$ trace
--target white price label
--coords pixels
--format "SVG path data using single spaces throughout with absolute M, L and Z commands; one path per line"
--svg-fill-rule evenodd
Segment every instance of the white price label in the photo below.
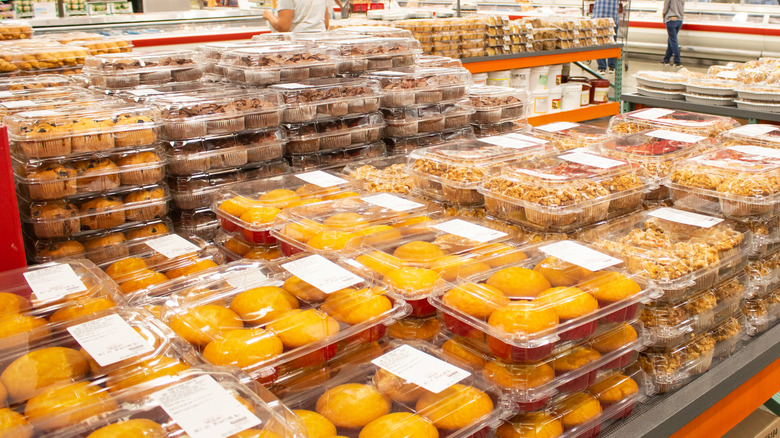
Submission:
M 145 241 L 146 244 L 155 251 L 170 259 L 189 254 L 194 254 L 199 252 L 200 248 L 196 245 L 182 237 L 176 234 L 172 234 Z
M 58 116 L 61 114 L 52 110 L 40 110 L 38 111 L 31 111 L 20 113 L 19 112 L 19 116 L 24 117 L 29 117 L 33 118 L 38 117 L 45 117 Z
M 225 438 L 261 424 L 261 420 L 251 412 L 210 376 L 203 375 L 156 392 L 152 396 L 159 404 L 162 409 L 192 438 Z
M 556 122 L 548 124 L 539 126 L 536 128 L 547 132 L 557 132 L 574 128 L 579 126 L 579 124 L 570 122 Z
M 0 99 L 2 99 L 11 97 L 15 96 L 13 95 L 15 94 L 9 91 L 0 91 Z
M 744 145 L 742 146 L 732 146 L 727 149 L 733 150 L 740 153 L 752 155 L 757 155 L 762 157 L 778 159 L 780 158 L 780 150 L 776 149 L 768 148 L 757 146 Z
M 173 96 L 171 99 L 172 102 L 183 102 L 187 103 L 198 102 L 202 102 L 203 100 L 204 99 L 192 96 Z
M 627 164 L 624 162 L 588 153 L 579 152 L 562 155 L 559 157 L 562 159 L 571 162 L 603 169 L 607 169 Z
M 699 142 L 707 138 L 706 137 L 693 135 L 684 133 L 671 131 L 667 130 L 660 129 L 647 132 L 645 135 L 657 138 L 674 141 L 679 141 L 687 143 L 694 143 Z
M 560 241 L 552 244 L 540 247 L 539 249 L 546 254 L 575 265 L 582 267 L 591 271 L 596 271 L 623 263 L 620 259 L 615 258 L 572 241 Z
M 739 74 L 735 71 L 721 71 L 723 72 L 719 72 L 716 76 L 718 78 L 731 80 L 732 79 L 737 79 Z
M 81 282 L 78 276 L 68 264 L 59 264 L 53 266 L 40 269 L 36 269 L 23 274 L 26 281 L 39 300 L 53 300 L 58 299 L 70 294 L 80 292 L 87 291 L 87 287 Z
M 361 198 L 365 202 L 395 211 L 402 212 L 424 207 L 426 205 L 415 202 L 387 193 L 383 193 Z
M 278 84 L 274 86 L 274 88 L 291 89 L 300 89 L 311 88 L 311 86 L 303 84 L 295 83 L 290 83 L 286 84 Z
M 313 255 L 297 260 L 282 264 L 282 267 L 289 272 L 314 287 L 327 294 L 355 285 L 364 281 L 363 279 L 320 255 Z
M 408 345 L 403 345 L 373 360 L 373 364 L 407 381 L 417 385 L 433 393 L 439 393 L 471 375 L 471 373 L 423 352 Z
M 347 184 L 348 181 L 330 174 L 323 171 L 314 171 L 295 175 L 298 178 L 308 183 L 325 188 Z
M 132 95 L 137 96 L 143 96 L 158 95 L 165 94 L 157 90 L 151 89 L 140 89 L 138 90 L 128 90 L 127 92 Z
M 36 105 L 36 102 L 32 101 L 9 101 L 11 102 L 7 102 L 0 104 L 1 105 L 6 108 L 11 109 L 17 109 L 21 108 L 32 107 Z
M 507 236 L 507 233 L 478 225 L 459 219 L 456 219 L 438 224 L 433 227 L 439 230 L 468 239 L 483 243 L 495 240 Z
M 733 129 L 727 132 L 731 133 L 744 135 L 751 136 L 758 136 L 766 134 L 780 129 L 780 127 L 772 125 L 760 124 L 747 124 Z
M 486 137 L 479 139 L 479 141 L 497 146 L 518 149 L 523 149 L 547 143 L 547 140 L 538 139 L 533 137 L 515 133 L 506 134 L 506 135 Z
M 253 269 L 242 269 L 235 272 L 229 273 L 225 279 L 227 283 L 237 289 L 249 289 L 261 286 L 269 285 L 268 277 L 263 274 L 259 269 L 251 268 Z
M 70 327 L 68 331 L 73 337 L 97 362 L 101 366 L 106 366 L 153 351 L 154 347 L 149 343 L 124 320 L 119 315 L 114 314 Z
M 703 228 L 709 228 L 724 221 L 722 219 L 671 208 L 665 207 L 649 212 L 649 215 L 655 217 L 673 222 L 695 226 Z
M 641 111 L 631 114 L 632 117 L 647 120 L 654 120 L 665 116 L 675 112 L 675 110 L 660 108 L 653 108 Z

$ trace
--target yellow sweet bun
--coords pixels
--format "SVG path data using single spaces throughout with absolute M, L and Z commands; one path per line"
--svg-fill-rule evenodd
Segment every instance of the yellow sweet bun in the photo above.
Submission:
M 539 272 L 547 278 L 553 287 L 566 286 L 572 286 L 583 280 L 593 273 L 586 269 L 559 259 L 554 257 L 548 257 L 538 263 L 534 268 L 535 271 Z
M 438 334 L 440 327 L 440 323 L 437 317 L 431 317 L 427 318 L 405 318 L 397 320 L 387 328 L 387 333 L 391 338 L 405 340 L 429 340 Z
M 371 288 L 356 289 L 352 288 L 343 289 L 330 294 L 321 307 L 321 310 L 333 317 L 340 322 L 351 325 L 355 325 L 380 316 L 392 309 L 393 303 L 384 295 L 385 290 L 379 287 Z
M 374 225 L 362 229 L 353 233 L 357 237 L 362 237 L 360 243 L 364 246 L 390 243 L 399 241 L 403 237 L 400 231 L 388 225 Z
M 446 341 L 441 347 L 443 354 L 471 365 L 473 365 L 484 368 L 485 362 L 484 356 L 475 349 L 468 345 L 467 341 L 465 341 L 459 338 L 455 338 Z
M 278 208 L 287 208 L 289 204 L 300 200 L 300 196 L 294 191 L 286 189 L 276 189 L 265 193 L 258 197 L 261 205 L 272 206 Z
M 88 382 L 77 382 L 42 393 L 28 400 L 25 407 L 25 415 L 27 419 L 34 422 L 46 418 L 46 420 L 36 424 L 36 428 L 40 428 L 49 431 L 59 429 L 79 423 L 91 417 L 116 410 L 118 406 L 115 400 L 101 387 Z
M 500 270 L 491 275 L 485 283 L 497 288 L 503 292 L 507 297 L 518 299 L 536 297 L 538 294 L 551 287 L 550 282 L 541 273 L 526 268 L 518 267 L 508 267 Z
M 444 303 L 449 306 L 476 318 L 485 319 L 489 317 L 495 310 L 507 306 L 510 301 L 499 289 L 482 283 L 470 283 L 461 284 L 447 291 L 441 298 Z
M 285 438 L 277 433 L 271 431 L 265 430 L 249 429 L 230 436 L 229 438 Z
M 183 266 L 172 269 L 165 272 L 166 276 L 171 279 L 189 276 L 218 266 L 218 264 L 212 260 L 208 259 L 203 259 L 194 261 Z
M 638 337 L 636 330 L 630 325 L 625 323 L 596 338 L 592 342 L 592 347 L 601 353 L 608 353 L 617 350 L 627 344 L 635 341 Z
M 526 390 L 533 389 L 543 385 L 553 380 L 555 376 L 553 368 L 545 363 L 531 364 L 511 364 L 495 360 L 484 363 L 483 376 L 487 379 L 494 382 L 500 386 L 507 389 Z
M 488 324 L 511 334 L 516 333 L 532 334 L 550 330 L 557 326 L 559 320 L 557 314 L 546 306 L 543 306 L 531 301 L 513 301 L 508 305 L 493 312 L 488 319 Z
M 272 333 L 259 328 L 251 329 L 231 330 L 223 333 L 222 337 L 209 343 L 203 350 L 203 357 L 214 365 L 232 365 L 241 368 L 247 368 L 270 359 L 279 355 L 283 352 L 283 345 L 280 339 Z
M 277 319 L 265 327 L 275 333 L 287 348 L 294 348 L 309 344 L 326 338 L 339 332 L 340 328 L 338 321 L 321 311 L 314 309 L 309 309 L 305 310 L 292 310 L 288 311 Z
M 250 325 L 262 325 L 274 320 L 286 310 L 296 309 L 300 307 L 298 300 L 288 292 L 281 288 L 273 286 L 262 286 L 245 291 L 236 296 L 231 302 L 230 307 L 244 322 Z
M 410 241 L 396 248 L 393 254 L 396 257 L 407 262 L 416 263 L 426 266 L 447 253 L 438 246 L 432 243 L 423 241 Z
M 256 207 L 252 207 L 243 213 L 239 218 L 242 221 L 252 225 L 270 224 L 282 210 L 272 206 L 258 206 Z
M 334 251 L 344 249 L 351 240 L 356 237 L 353 233 L 344 231 L 326 230 L 316 234 L 307 241 L 306 244 L 313 249 L 325 251 Z
M 307 432 L 308 438 L 328 438 L 336 435 L 337 431 L 336 426 L 325 417 L 317 412 L 306 410 L 292 410 L 303 422 Z
M 429 269 L 414 267 L 402 267 L 402 268 L 391 270 L 386 273 L 385 278 L 386 284 L 392 287 L 399 293 L 408 298 L 418 298 L 423 297 L 431 292 L 439 278 L 439 274 L 435 271 Z
M 422 416 L 406 412 L 398 412 L 385 415 L 373 421 L 364 427 L 357 438 L 438 438 L 439 434 L 437 429 L 430 420 Z
M 554 416 L 546 412 L 529 412 L 531 413 L 520 414 L 514 417 L 497 428 L 496 433 L 496 438 L 557 438 L 563 434 L 563 427 L 560 421 Z
M 481 247 L 474 250 L 474 253 L 477 254 L 479 259 L 490 265 L 491 268 L 497 268 L 503 266 L 510 266 L 521 262 L 527 259 L 527 255 L 523 252 L 506 244 L 500 243 L 493 243 Z
M 386 275 L 389 271 L 401 268 L 403 265 L 403 261 L 392 255 L 379 251 L 372 251 L 358 256 L 354 259 L 364 266 L 382 275 Z
M 86 357 L 76 350 L 63 347 L 49 347 L 32 351 L 18 358 L 9 364 L 0 376 L 0 380 L 5 386 L 11 402 L 26 400 L 46 390 L 54 385 L 76 381 L 83 379 L 89 371 L 89 365 Z
M 494 409 L 494 405 L 490 396 L 482 391 L 472 386 L 456 384 L 436 394 L 431 393 L 423 395 L 416 403 L 416 409 L 417 413 L 431 420 L 437 428 L 448 430 L 457 430 L 468 426 L 489 415 Z
M 211 304 L 197 306 L 187 309 L 182 313 L 174 315 L 169 322 L 169 327 L 193 345 L 204 346 L 213 340 L 218 339 L 225 331 L 229 330 L 240 329 L 244 327 L 243 321 L 236 313 L 229 309 L 222 306 Z
M 561 420 L 565 429 L 569 429 L 575 427 L 588 421 L 599 415 L 602 411 L 599 401 L 594 397 L 585 393 L 577 393 L 564 399 L 556 405 L 555 410 L 562 415 Z
M 108 275 L 118 283 L 121 283 L 130 279 L 134 273 L 148 269 L 148 265 L 144 259 L 137 257 L 130 257 L 115 262 L 108 266 L 105 271 Z
M 166 432 L 160 424 L 148 419 L 137 418 L 111 424 L 100 428 L 89 434 L 86 438 L 161 438 L 167 436 Z
M 50 316 L 49 321 L 53 323 L 69 321 L 75 320 L 87 316 L 91 315 L 100 311 L 116 307 L 116 303 L 111 299 L 104 297 L 90 298 L 79 300 L 57 310 Z
M 296 298 L 300 300 L 312 302 L 317 302 L 324 301 L 328 295 L 308 283 L 293 275 L 291 276 L 283 283 L 282 288 L 291 294 Z
M 9 349 L 21 344 L 37 342 L 48 337 L 52 331 L 47 326 L 48 322 L 44 319 L 39 317 L 29 315 L 17 314 L 8 314 L 0 318 L 0 339 L 2 339 L 3 347 Z
M 325 417 L 338 427 L 353 429 L 362 427 L 374 420 L 389 413 L 392 406 L 390 398 L 380 393 L 374 386 L 357 383 L 347 383 L 331 388 L 318 398 L 316 405 L 316 411 Z
M 4 438 L 29 438 L 32 436 L 33 432 L 32 426 L 29 425 L 27 419 L 21 414 L 8 408 L 0 408 L 0 436 Z
M 30 302 L 25 298 L 17 294 L 6 292 L 0 292 L 0 317 L 10 314 L 14 314 L 19 313 L 30 308 Z
M 165 356 L 159 356 L 148 360 L 144 360 L 132 366 L 119 369 L 108 374 L 106 386 L 110 392 L 116 392 L 142 383 L 151 381 L 161 377 L 175 375 L 182 371 L 189 369 L 191 367 L 177 359 Z
M 472 258 L 455 255 L 450 255 L 439 258 L 430 265 L 430 269 L 434 270 L 440 273 L 441 278 L 447 281 L 454 281 L 459 278 L 467 278 L 476 274 L 490 270 L 490 265 L 484 262 Z
M 623 374 L 616 373 L 591 386 L 588 390 L 591 394 L 595 395 L 602 404 L 613 404 L 621 401 L 632 395 L 637 393 L 639 389 L 635 380 Z
M 425 389 L 413 383 L 407 381 L 381 368 L 374 374 L 372 380 L 378 391 L 387 396 L 394 401 L 402 403 L 414 403 L 422 396 L 429 392 Z
M 594 312 L 598 309 L 598 302 L 593 296 L 576 287 L 555 287 L 542 292 L 537 296 L 536 301 L 545 305 L 551 307 L 561 321 L 573 319 Z
M 255 200 L 241 196 L 235 196 L 224 201 L 219 204 L 218 208 L 231 216 L 239 217 L 250 208 L 259 204 L 257 200 Z
M 300 242 L 306 242 L 319 233 L 323 231 L 323 227 L 316 222 L 304 220 L 299 223 L 293 222 L 286 225 L 282 229 L 281 234 L 290 239 Z
M 599 301 L 606 303 L 616 302 L 637 294 L 642 290 L 641 286 L 631 279 L 622 274 L 615 272 L 602 271 L 596 272 L 586 278 L 584 282 L 579 287 L 583 290 L 593 295 Z
M 342 213 L 338 213 L 328 217 L 323 222 L 324 226 L 334 230 L 343 231 L 354 231 L 360 228 L 363 228 L 369 224 L 367 220 L 362 214 L 351 212 L 346 212 Z

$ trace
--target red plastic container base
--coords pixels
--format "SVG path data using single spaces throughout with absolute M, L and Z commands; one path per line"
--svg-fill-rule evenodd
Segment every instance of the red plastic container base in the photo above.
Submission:
M 254 231 L 243 229 L 243 236 L 248 242 L 260 245 L 272 245 L 278 243 L 275 237 L 271 236 L 270 231 Z
M 279 375 L 279 368 L 277 367 L 273 367 L 273 371 L 267 375 L 257 377 L 255 380 L 262 385 L 266 385 L 270 384 L 274 382 L 278 379 Z
M 386 326 L 383 324 L 379 324 L 378 326 L 371 327 L 356 334 L 351 336 L 345 340 L 345 344 L 348 345 L 358 343 L 369 343 L 379 341 L 384 335 L 386 331 Z
M 608 323 L 623 322 L 627 322 L 631 321 L 637 317 L 638 309 L 638 303 L 636 303 L 624 308 L 616 311 L 606 315 L 601 318 L 600 319 Z M 609 303 L 598 302 L 600 306 L 605 306 L 609 304 Z
M 279 245 L 280 243 L 280 248 L 282 255 L 287 257 L 300 253 L 304 252 L 304 251 L 286 242 L 280 240 Z
M 599 368 L 600 370 L 617 369 L 624 368 L 630 365 L 635 359 L 635 351 L 630 351 L 626 353 L 603 365 Z
M 242 231 L 239 225 L 235 224 L 235 223 L 224 218 L 220 218 L 220 225 L 225 231 L 230 232 L 237 232 Z
M 582 391 L 586 389 L 590 386 L 596 383 L 596 379 L 598 371 L 598 369 L 596 369 L 559 386 L 558 388 L 560 392 L 577 392 Z
M 337 351 L 338 347 L 336 343 L 334 343 L 329 345 L 290 361 L 290 365 L 294 367 L 306 367 L 322 365 L 323 364 L 334 357 Z
M 573 436 L 573 438 L 594 438 L 599 435 L 601 428 L 601 422 L 597 422 L 599 423 L 586 430 L 585 430 L 578 434 Z
M 443 322 L 448 331 L 456 335 L 477 340 L 484 342 L 485 336 L 483 332 L 476 328 L 458 319 L 451 315 L 444 313 L 443 316 Z
M 543 359 L 551 354 L 554 349 L 556 343 L 554 342 L 537 347 L 527 348 L 516 347 L 508 344 L 492 336 L 488 335 L 488 345 L 490 349 L 494 354 L 503 359 L 514 362 L 529 362 Z
M 549 401 L 551 397 L 545 397 L 539 400 L 531 402 L 522 402 L 518 401 L 517 404 L 520 412 L 531 412 L 539 410 L 545 407 Z
M 414 317 L 426 317 L 431 316 L 436 314 L 436 309 L 426 298 L 421 299 L 411 300 L 406 300 L 406 302 L 412 307 L 412 311 L 410 315 Z
M 596 320 L 592 322 L 582 326 L 576 327 L 566 331 L 559 334 L 560 341 L 571 341 L 583 339 L 590 337 L 595 331 L 598 324 Z

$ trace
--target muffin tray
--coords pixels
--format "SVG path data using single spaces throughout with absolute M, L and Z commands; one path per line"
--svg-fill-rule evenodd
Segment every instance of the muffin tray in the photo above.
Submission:
M 271 383 L 278 377 L 279 367 L 283 365 L 298 367 L 321 366 L 347 345 L 374 342 L 382 338 L 387 324 L 408 313 L 408 306 L 366 280 L 321 255 L 301 255 L 276 264 L 271 264 L 263 271 L 257 271 L 257 262 L 237 262 L 198 278 L 196 282 L 185 280 L 173 283 L 163 294 L 168 296 L 160 318 L 200 352 L 205 361 L 218 365 L 237 365 L 260 383 Z M 213 312 L 222 322 L 219 327 L 210 326 L 209 317 Z M 252 350 L 230 353 L 231 345 L 241 345 Z M 270 299 L 279 304 L 262 304 L 261 299 Z
M 662 348 L 678 345 L 690 337 L 692 333 L 699 333 L 712 329 L 719 306 L 715 293 L 709 288 L 688 297 L 681 301 L 674 303 L 651 303 L 644 307 L 640 319 L 644 324 L 651 344 L 655 347 Z M 744 295 L 744 288 L 742 295 L 737 298 L 737 304 Z M 734 314 L 733 309 L 728 315 Z M 720 308 L 726 307 L 726 302 Z
M 749 289 L 748 296 L 762 298 L 770 294 L 780 286 L 780 252 L 776 252 L 763 258 L 749 260 L 744 270 L 748 277 L 748 285 Z
M 387 137 L 383 138 L 388 150 L 391 154 L 406 154 L 417 148 L 427 147 L 449 142 L 473 139 L 475 138 L 474 130 L 470 126 L 460 128 L 446 129 L 438 132 L 424 133 L 406 137 Z
M 288 123 L 309 122 L 318 118 L 326 118 L 365 114 L 378 110 L 382 93 L 379 84 L 375 81 L 357 78 L 329 78 L 325 79 L 312 79 L 298 83 L 294 83 L 274 85 L 269 88 L 280 93 L 286 106 L 283 113 L 283 122 Z
M 435 343 L 440 344 L 443 354 L 454 362 L 461 362 L 464 368 L 470 369 L 501 388 L 517 405 L 517 409 L 526 412 L 544 408 L 552 398 L 560 395 L 583 391 L 597 382 L 599 374 L 622 369 L 633 364 L 642 350 L 648 345 L 647 338 L 640 323 L 634 322 L 605 327 L 587 340 L 567 344 L 562 348 L 558 348 L 550 355 L 538 361 L 526 363 L 512 363 L 494 355 L 484 340 L 455 336 L 448 332 L 438 336 Z
M 488 265 L 472 263 L 438 284 L 429 300 L 443 315 L 445 327 L 455 334 L 468 337 L 487 337 L 489 349 L 499 357 L 510 362 L 532 362 L 548 356 L 559 342 L 588 339 L 601 325 L 634 320 L 640 313 L 642 305 L 659 296 L 659 291 L 651 284 L 634 275 L 626 273 L 620 260 L 573 241 L 559 241 L 552 244 L 548 243 L 523 247 L 520 249 L 528 258 L 503 264 L 506 255 L 501 254 L 481 260 Z M 585 266 L 566 261 L 549 254 L 560 254 Z M 473 301 L 483 303 L 481 307 L 465 304 Z
M 101 230 L 120 226 L 126 223 L 159 219 L 165 216 L 168 210 L 167 202 L 171 197 L 164 183 L 150 185 L 126 187 L 104 192 L 101 196 L 86 195 L 69 197 L 64 200 L 32 201 L 19 195 L 20 213 L 24 226 L 32 236 L 43 239 L 67 237 L 82 231 Z
M 776 113 L 780 112 L 780 102 L 774 102 L 770 103 L 758 101 L 752 101 L 741 99 L 736 99 L 734 101 L 739 109 L 742 109 L 754 111 L 759 111 Z
M 415 436 L 443 436 L 458 438 L 485 436 L 507 412 L 508 400 L 495 385 L 488 383 L 478 375 L 449 362 L 439 349 L 424 341 L 410 342 L 407 346 L 399 342 L 381 342 L 374 351 L 366 353 L 356 352 L 352 361 L 347 357 L 329 368 L 331 378 L 322 385 L 312 385 L 303 377 L 287 386 L 281 398 L 283 403 L 303 415 L 313 415 L 316 411 L 335 423 L 337 433 L 352 435 L 358 431 L 365 436 L 386 436 L 411 433 Z M 421 370 L 411 370 L 411 364 L 428 367 Z M 447 371 L 447 376 L 436 375 L 435 372 L 442 369 Z
M 276 243 L 276 239 L 271 236 L 270 232 L 274 218 L 282 209 L 314 201 L 320 201 L 358 195 L 348 190 L 350 182 L 334 174 L 324 171 L 314 171 L 292 175 L 281 175 L 258 180 L 244 182 L 221 190 L 212 204 L 212 210 L 219 216 L 221 227 L 228 232 L 241 232 L 249 243 L 268 245 Z M 249 210 L 254 208 L 265 214 L 255 218 L 253 214 L 245 215 Z
M 158 141 L 160 115 L 159 111 L 145 107 L 111 103 L 97 108 L 70 107 L 66 105 L 55 110 L 30 111 L 18 113 L 4 118 L 4 122 L 7 126 L 12 153 L 21 159 L 39 159 L 59 157 L 72 158 L 80 156 L 90 156 L 96 152 L 125 149 L 154 144 Z
M 484 203 L 483 195 L 478 190 L 484 177 L 494 170 L 502 167 L 511 162 L 550 154 L 547 141 L 520 134 L 508 134 L 503 136 L 486 137 L 474 140 L 453 142 L 421 149 L 413 150 L 410 154 L 406 170 L 412 177 L 415 188 L 435 199 L 445 199 L 450 203 L 457 205 L 480 205 Z
M 475 109 L 475 113 L 471 117 L 471 123 L 483 124 L 498 123 L 504 121 L 509 121 L 521 118 L 525 115 L 526 109 L 527 96 L 525 92 L 501 87 L 484 86 L 482 87 L 474 87 L 469 90 L 469 98 Z
M 232 82 L 248 85 L 270 85 L 278 83 L 289 83 L 309 79 L 335 76 L 338 70 L 337 66 L 340 58 L 337 49 L 301 44 L 291 44 L 237 49 L 224 52 L 218 66 L 223 68 L 227 79 Z
M 385 123 L 381 113 L 375 112 L 357 116 L 333 118 L 283 125 L 288 139 L 286 147 L 287 153 L 294 155 L 311 153 L 323 150 L 344 148 L 353 145 L 368 143 L 379 140 Z
M 290 162 L 292 172 L 302 172 L 314 170 L 335 170 L 348 164 L 354 162 L 386 156 L 386 148 L 384 144 L 380 142 L 367 143 L 369 144 L 354 145 L 344 148 L 319 151 L 307 154 L 293 155 L 289 155 L 285 158 Z
M 763 102 L 770 102 L 775 103 L 780 102 L 780 86 L 775 85 L 757 84 L 742 84 L 735 89 L 740 100 Z
M 736 218 L 771 216 L 780 211 L 780 194 L 775 190 L 774 180 L 780 173 L 780 153 L 775 149 L 746 145 L 748 146 L 732 146 L 698 155 L 675 163 L 671 173 L 664 183 L 671 189 L 672 200 L 681 207 L 710 214 Z
M 407 158 L 403 154 L 389 157 L 380 157 L 351 163 L 344 167 L 341 172 L 351 183 L 355 190 L 364 193 L 397 193 L 407 195 L 412 191 L 413 183 L 411 176 L 405 172 Z
M 180 140 L 193 139 L 209 135 L 228 134 L 244 130 L 272 127 L 280 123 L 284 105 L 278 93 L 264 90 L 253 90 L 237 95 L 226 96 L 222 92 L 180 94 L 161 97 L 152 101 L 160 111 L 162 122 L 162 137 L 169 140 Z
M 520 132 L 527 131 L 531 128 L 524 116 L 513 121 L 495 123 L 497 124 L 471 124 L 477 138 L 493 136 L 505 134 L 513 132 Z
M 703 95 L 711 97 L 736 97 L 737 93 L 735 90 L 741 84 L 736 81 L 717 79 L 689 78 L 686 83 L 686 93 L 693 94 Z
M 621 135 L 630 134 L 650 129 L 662 129 L 708 137 L 714 137 L 723 132 L 741 125 L 732 118 L 676 110 L 657 108 L 651 108 L 625 113 L 611 118 L 608 130 L 611 134 Z
M 148 147 L 119 153 L 97 154 L 90 159 L 76 160 L 20 160 L 16 157 L 12 157 L 17 190 L 22 196 L 33 201 L 62 200 L 89 195 L 95 196 L 104 193 L 139 186 L 158 183 L 163 180 L 165 164 L 160 148 Z
M 176 175 L 188 175 L 208 171 L 242 166 L 249 163 L 261 163 L 281 159 L 285 151 L 286 136 L 283 130 L 279 128 L 268 128 L 256 130 L 247 130 L 234 133 L 202 137 L 195 139 L 163 142 L 168 174 Z
M 618 160 L 591 153 L 577 151 L 539 159 L 510 164 L 486 174 L 478 190 L 484 196 L 486 209 L 489 215 L 539 231 L 567 232 L 633 211 L 640 207 L 646 195 L 657 187 L 653 181 L 642 176 L 626 161 Z
M 258 163 L 250 163 L 240 167 L 177 176 L 171 175 L 166 178 L 171 191 L 173 206 L 183 210 L 191 210 L 210 206 L 221 190 L 239 182 L 266 178 L 290 173 L 290 166 L 283 160 Z
M 171 438 L 185 434 L 196 437 L 198 433 L 208 436 L 283 436 L 293 438 L 306 438 L 305 427 L 300 419 L 259 384 L 250 380 L 240 371 L 228 368 L 200 365 L 191 369 L 179 370 L 172 376 L 163 376 L 136 386 L 126 392 L 114 394 L 110 409 L 92 406 L 91 411 L 97 411 L 102 415 L 95 415 L 86 421 L 73 422 L 64 416 L 53 416 L 52 422 L 75 423 L 70 426 L 56 431 L 57 436 L 73 438 L 95 434 L 114 436 L 129 433 L 154 433 L 160 437 Z M 79 417 L 89 417 L 87 413 Z
M 734 106 L 736 105 L 732 97 L 721 97 L 711 96 L 695 93 L 682 93 L 686 101 L 696 104 L 719 106 Z
M 778 320 L 778 314 L 777 303 L 771 304 L 769 298 L 750 298 L 744 302 L 741 310 L 745 318 L 746 332 L 751 337 L 756 336 L 764 332 L 773 324 Z M 773 293 L 770 297 L 776 301 L 777 295 Z M 773 308 L 773 312 L 769 311 Z
M 83 47 L 62 45 L 54 43 L 34 43 L 27 45 L 3 46 L 3 54 L 0 58 L 0 76 L 7 77 L 43 74 L 56 74 L 69 72 L 80 72 L 81 68 L 89 54 L 89 50 Z
M 418 41 L 410 37 L 354 37 L 347 35 L 339 35 L 338 39 L 323 39 L 317 35 L 316 41 L 326 46 L 338 49 L 341 58 L 338 62 L 338 74 L 354 75 L 376 71 L 382 71 L 397 68 L 406 68 L 415 66 L 417 58 L 422 51 Z
M 210 207 L 202 207 L 197 209 L 185 210 L 173 209 L 170 213 L 170 218 L 176 231 L 186 236 L 194 236 L 207 241 L 211 242 L 215 240 L 219 226 L 219 222 L 216 215 L 211 211 Z
M 422 200 L 401 195 L 384 194 L 348 198 L 326 201 L 286 209 L 275 217 L 270 234 L 279 241 L 283 256 L 289 256 L 302 252 L 325 254 L 338 252 L 347 257 L 346 249 L 351 239 L 366 236 L 369 241 L 372 234 L 389 230 L 396 226 L 418 218 L 435 218 L 443 216 L 443 211 Z
M 71 81 L 67 76 L 61 75 L 37 75 L 29 77 L 0 78 L 0 91 L 8 91 L 53 88 L 71 86 Z
M 668 302 L 678 301 L 694 293 L 713 286 L 721 277 L 726 278 L 731 268 L 743 262 L 752 245 L 751 231 L 735 222 L 666 207 L 660 207 L 629 215 L 580 233 L 579 238 L 591 242 L 594 246 L 625 260 L 628 271 L 651 281 L 664 292 L 662 300 Z M 721 276 L 721 269 L 727 275 Z
M 182 82 L 197 81 L 203 77 L 203 67 L 196 62 L 196 52 L 186 50 L 176 51 L 159 51 L 140 53 L 112 53 L 94 56 L 84 62 L 84 72 L 88 79 L 90 85 L 102 89 L 113 90 L 130 89 L 140 85 L 160 85 L 172 82 Z
M 371 73 L 363 76 L 379 81 L 384 93 L 381 102 L 382 108 L 393 108 L 404 107 L 417 104 L 427 104 L 459 100 L 465 98 L 470 84 L 470 74 L 466 69 L 446 68 L 422 68 L 412 72 L 384 71 Z
M 384 137 L 406 137 L 424 133 L 436 132 L 451 129 L 462 128 L 468 126 L 470 117 L 475 112 L 469 100 L 461 100 L 456 102 L 446 103 L 417 105 L 400 108 L 381 108 L 386 123 Z
M 605 129 L 594 126 L 567 122 L 558 122 L 535 127 L 530 133 L 540 138 L 548 140 L 559 151 L 566 151 L 578 148 L 588 148 L 594 145 L 602 142 L 608 140 L 610 136 Z
M 271 245 L 269 246 L 257 245 L 247 242 L 240 233 L 228 233 L 218 227 L 217 222 L 217 230 L 215 234 L 214 243 L 217 246 L 228 262 L 234 262 L 243 259 L 261 261 L 274 261 L 283 257 L 279 245 Z

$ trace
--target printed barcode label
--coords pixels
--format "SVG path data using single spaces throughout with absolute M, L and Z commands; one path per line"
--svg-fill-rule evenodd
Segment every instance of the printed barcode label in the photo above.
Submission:
M 636 118 L 647 120 L 652 120 L 660 118 L 675 112 L 675 110 L 659 108 L 653 108 L 634 113 L 630 115 Z
M 176 258 L 188 254 L 197 254 L 201 249 L 196 245 L 182 237 L 175 234 L 171 234 L 146 241 L 146 244 L 155 251 L 170 259 Z
M 70 266 L 66 264 L 60 264 L 48 267 L 32 270 L 22 274 L 38 300 L 54 300 L 59 299 L 73 293 L 86 291 L 87 287 L 83 284 L 78 276 Z
M 111 315 L 66 328 L 73 337 L 96 361 L 101 366 L 106 366 L 153 351 L 155 349 L 118 314 Z
M 563 155 L 559 157 L 567 161 L 589 166 L 596 167 L 603 169 L 607 169 L 627 164 L 624 162 L 615 160 L 588 153 L 577 152 Z
M 537 129 L 548 132 L 557 132 L 574 128 L 580 125 L 579 124 L 570 122 L 556 122 L 536 127 Z
M 363 279 L 349 271 L 320 255 L 313 255 L 290 262 L 282 264 L 282 268 L 314 287 L 327 294 L 355 285 L 364 281 Z
M 575 265 L 582 267 L 591 271 L 596 271 L 620 264 L 621 260 L 615 258 L 572 241 L 562 241 L 540 247 L 539 249 L 546 254 Z
M 415 202 L 387 193 L 383 193 L 379 194 L 360 198 L 364 201 L 377 206 L 389 209 L 394 211 L 401 212 L 425 207 L 425 205 Z
M 468 239 L 483 243 L 499 239 L 508 235 L 507 233 L 478 225 L 459 219 L 456 219 L 438 224 L 433 227 L 442 231 Z
M 648 215 L 673 222 L 696 226 L 703 228 L 709 228 L 724 221 L 722 219 L 671 208 L 664 207 L 650 212 Z
M 459 368 L 408 345 L 403 345 L 373 360 L 373 364 L 407 381 L 415 384 L 433 393 L 439 393 L 444 390 L 470 376 L 470 372 Z
M 647 136 L 674 141 L 679 141 L 687 143 L 695 143 L 703 140 L 707 137 L 693 135 L 679 132 L 664 130 L 654 130 L 646 133 Z
M 294 175 L 298 178 L 308 183 L 325 188 L 347 184 L 348 181 L 325 172 L 321 171 L 314 171 L 312 172 Z

